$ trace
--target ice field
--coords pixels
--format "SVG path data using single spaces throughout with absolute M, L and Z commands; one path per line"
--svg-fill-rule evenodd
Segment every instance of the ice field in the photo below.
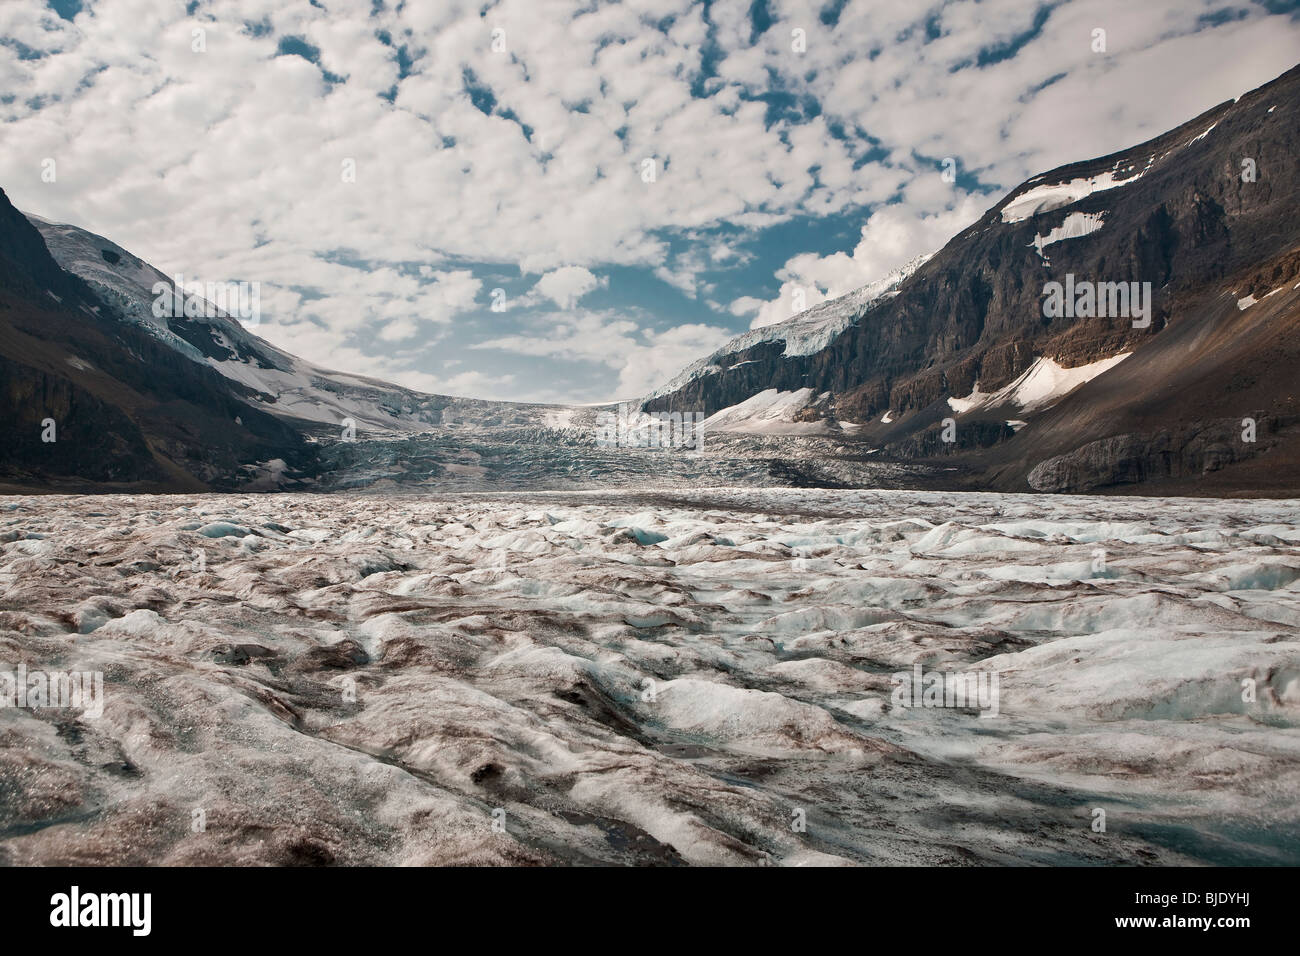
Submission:
M 672 492 L 0 498 L 0 671 L 102 673 L 102 713 L 6 700 L 0 708 L 0 863 L 687 864 L 1300 863 L 1300 502 L 709 488 Z M 953 702 L 953 678 L 973 694 Z

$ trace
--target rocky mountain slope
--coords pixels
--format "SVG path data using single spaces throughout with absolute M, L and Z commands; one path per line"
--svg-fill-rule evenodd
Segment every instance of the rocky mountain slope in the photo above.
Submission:
M 1134 483 L 1186 493 L 1294 492 L 1300 489 L 1300 344 L 1300 218 L 1300 67 L 1236 101 L 1222 104 L 1168 133 L 1120 153 L 1056 169 L 1023 183 L 897 285 L 893 294 L 858 304 L 850 297 L 820 307 L 825 313 L 850 308 L 852 317 L 817 349 L 789 349 L 780 335 L 738 340 L 642 404 L 646 410 L 702 410 L 715 416 L 770 390 L 769 403 L 804 389 L 801 412 L 784 416 L 794 423 L 845 433 L 868 457 L 939 460 L 959 469 L 969 485 L 1013 490 L 1115 490 Z M 1048 283 L 1058 282 L 1079 310 L 1046 306 Z M 1106 308 L 1089 307 L 1078 297 L 1091 284 Z M 1099 284 L 1120 283 L 1137 295 L 1123 307 L 1118 288 Z
M 38 232 L 0 193 L 0 447 L 0 486 L 37 487 L 46 490 L 193 490 L 228 487 L 257 479 L 257 464 L 281 474 L 303 463 L 307 451 L 297 430 L 250 404 L 251 389 L 233 384 L 209 368 L 176 363 L 172 349 L 121 319 L 84 281 L 58 267 Z
M 350 419 L 358 437 L 392 437 L 423 432 L 441 424 L 530 425 L 544 421 L 553 407 L 468 399 L 425 393 L 371 378 L 321 368 L 272 345 L 252 331 L 273 318 L 258 314 L 253 322 L 242 318 L 231 308 L 207 307 L 208 299 L 201 299 L 206 314 L 157 317 L 153 305 L 160 294 L 169 306 L 176 280 L 112 241 L 73 225 L 54 223 L 28 213 L 59 266 L 82 279 L 129 324 L 149 334 L 191 362 L 211 368 L 251 392 L 251 400 L 262 409 L 310 433 L 338 435 L 342 421 Z M 187 288 L 195 277 L 182 277 Z M 154 294 L 159 282 L 168 288 Z
M 33 488 L 54 491 L 177 491 L 365 486 L 393 473 L 417 483 L 472 480 L 480 470 L 465 443 L 501 435 L 503 445 L 534 445 L 538 456 L 563 457 L 563 443 L 592 436 L 597 409 L 496 402 L 422 393 L 393 384 L 320 368 L 270 344 L 252 331 L 259 325 L 198 297 L 198 314 L 185 313 L 186 288 L 175 290 L 174 279 L 110 240 L 81 228 L 19 213 L 0 192 L 0 376 L 4 381 L 0 489 Z M 436 460 L 385 461 L 410 438 L 429 434 L 450 449 Z M 167 308 L 158 316 L 153 306 L 160 297 Z M 427 470 L 410 476 L 403 464 Z M 552 461 L 551 474 L 568 470 Z
M 592 447 L 601 409 L 490 402 L 430 394 L 315 366 L 272 345 L 227 312 L 158 318 L 156 286 L 172 279 L 117 244 L 77 227 L 22 216 L 0 192 L 0 372 L 3 376 L 0 485 L 62 490 L 332 489 L 393 486 L 574 488 L 610 484 L 772 483 L 822 487 L 929 487 L 1182 494 L 1300 494 L 1300 344 L 1300 223 L 1295 215 L 1300 194 L 1300 73 L 1298 69 L 1141 146 L 1037 176 L 1018 187 L 937 253 L 787 322 L 747 333 L 684 371 L 641 403 L 642 411 L 706 412 L 714 439 L 704 457 Z M 341 441 L 349 421 L 359 442 Z M 42 440 L 52 420 L 58 440 Z

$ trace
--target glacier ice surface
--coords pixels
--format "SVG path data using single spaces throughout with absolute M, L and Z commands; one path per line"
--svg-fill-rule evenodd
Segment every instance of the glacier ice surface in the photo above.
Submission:
M 1300 526 L 1296 502 L 694 487 L 690 490 L 319 495 L 32 497 L 0 499 L 0 666 L 103 672 L 105 709 L 97 720 L 69 709 L 0 707 L 0 863 L 345 864 L 1256 863 L 1300 863 Z M 896 674 L 923 671 L 998 674 L 999 713 L 899 705 Z M 1107 810 L 1107 833 L 1090 829 L 1097 807 Z

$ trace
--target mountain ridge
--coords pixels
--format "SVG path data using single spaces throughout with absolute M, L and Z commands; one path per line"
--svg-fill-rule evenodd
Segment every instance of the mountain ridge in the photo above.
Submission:
M 1297 411 L 1293 374 L 1261 354 L 1237 354 L 1237 363 L 1265 362 L 1269 381 L 1248 396 L 1225 393 L 1217 404 L 1197 399 L 1196 417 L 1165 404 L 1163 421 L 1144 420 L 1140 408 L 1157 400 L 1152 381 L 1136 388 L 1127 404 L 1134 431 L 1116 432 L 1081 406 L 1054 426 L 1079 429 L 1081 441 L 1052 434 L 1013 405 L 961 413 L 951 403 L 1004 388 L 1046 358 L 1073 369 L 1130 352 L 1131 357 L 1098 377 L 1103 382 L 1157 343 L 1164 362 L 1137 362 L 1157 379 L 1173 380 L 1181 361 L 1168 328 L 1186 321 L 1208 333 L 1216 316 L 1235 325 L 1237 317 L 1216 309 L 1215 302 L 1236 286 L 1241 296 L 1273 294 L 1260 312 L 1294 331 L 1298 306 L 1293 288 L 1300 227 L 1294 215 L 1300 184 L 1296 119 L 1300 112 L 1299 67 L 1234 101 L 1227 101 L 1140 145 L 1038 174 L 1009 192 L 900 284 L 896 294 L 864 311 L 823 349 L 809 355 L 783 356 L 774 342 L 730 352 L 728 366 L 643 402 L 645 411 L 702 410 L 711 416 L 747 400 L 762 387 L 830 395 L 815 412 L 830 423 L 854 422 L 853 440 L 881 458 L 942 461 L 961 470 L 972 486 L 1019 490 L 1096 490 L 1143 480 L 1191 477 L 1199 465 L 1233 466 L 1286 442 L 1286 487 L 1300 488 L 1300 459 L 1289 430 Z M 1068 275 L 1092 282 L 1149 283 L 1153 294 L 1149 327 L 1136 328 L 1128 315 L 1056 321 L 1043 317 L 1043 287 Z M 1146 435 L 1130 441 L 1129 464 L 1117 461 L 1104 472 L 1030 485 L 1028 476 L 1042 461 L 1121 434 Z M 1194 440 L 1175 437 L 1205 421 L 1249 418 L 1252 411 L 1266 415 L 1265 441 L 1202 461 Z M 1086 383 L 1037 413 L 1080 405 L 1095 383 Z M 955 440 L 943 441 L 944 419 L 955 419 Z M 1142 452 L 1142 441 L 1170 446 Z M 1170 464 L 1187 447 L 1188 461 Z M 1247 181 L 1245 159 L 1257 176 Z M 1295 357 L 1284 340 L 1281 355 Z
M 59 491 L 114 490 L 164 491 L 235 487 L 242 469 L 258 461 L 274 461 L 284 468 L 303 463 L 304 443 L 296 431 L 247 403 L 245 394 L 209 369 L 180 369 L 172 359 L 174 351 L 121 321 L 82 279 L 58 267 L 40 235 L 0 189 L 0 358 L 4 387 L 0 395 L 0 439 L 6 450 L 0 465 L 0 484 Z
M 694 364 L 638 403 L 643 412 L 701 412 L 729 439 L 711 444 L 718 462 L 672 470 L 679 482 L 707 473 L 830 487 L 908 479 L 936 487 L 1046 492 L 1300 494 L 1300 295 L 1300 226 L 1294 214 L 1300 192 L 1300 68 L 1139 145 L 1036 175 L 1010 191 L 940 249 L 874 282 L 775 325 L 748 331 Z M 578 407 L 484 401 L 432 394 L 316 366 L 266 342 L 230 314 L 157 317 L 153 289 L 172 280 L 116 243 L 83 229 L 19 213 L 0 191 L 0 361 L 7 385 L 1 435 L 11 447 L 0 483 L 61 489 L 151 490 L 329 488 L 507 479 L 514 468 L 541 483 L 598 480 L 602 468 L 621 485 L 667 473 L 636 451 L 592 452 L 593 430 L 604 406 Z M 1086 287 L 1098 294 L 1053 309 L 1044 305 L 1049 287 L 1069 292 Z M 58 444 L 38 438 L 47 418 L 63 428 Z
M 346 418 L 363 434 L 389 436 L 422 432 L 450 420 L 464 420 L 488 406 L 520 425 L 532 421 L 534 416 L 521 410 L 534 406 L 507 402 L 486 403 L 449 395 L 423 392 L 363 375 L 327 369 L 293 355 L 263 339 L 239 319 L 213 306 L 209 315 L 158 318 L 154 314 L 155 286 L 160 282 L 168 296 L 175 279 L 112 241 L 75 225 L 54 222 L 34 214 L 25 214 L 44 238 L 52 256 L 62 268 L 84 280 L 100 296 L 116 306 L 123 319 L 160 340 L 194 363 L 214 368 L 218 373 L 254 391 L 257 401 L 267 411 L 312 434 L 337 434 Z

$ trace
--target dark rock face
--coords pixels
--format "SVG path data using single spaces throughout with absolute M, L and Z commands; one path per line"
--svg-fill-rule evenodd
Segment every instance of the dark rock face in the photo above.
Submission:
M 0 427 L 0 439 L 5 449 L 4 477 L 11 479 L 27 474 L 34 479 L 41 474 L 75 475 L 94 482 L 164 480 L 165 474 L 151 455 L 139 427 L 120 410 L 66 378 L 24 365 L 0 355 L 0 401 L 7 413 Z M 53 421 L 52 441 L 43 441 L 46 421 Z
M 40 234 L 0 191 L 0 444 L 5 450 L 0 463 L 0 483 L 64 490 L 191 490 L 234 487 L 246 464 L 281 457 L 292 467 L 309 461 L 305 444 L 295 429 L 244 401 L 249 392 L 208 368 L 178 360 L 174 351 L 138 328 L 126 323 L 80 279 L 62 270 L 52 259 Z
M 1033 490 L 1055 492 L 1083 492 L 1110 485 L 1139 483 L 1155 479 L 1197 477 L 1269 450 L 1276 443 L 1269 438 L 1279 427 L 1280 422 L 1261 416 L 1256 422 L 1256 436 L 1252 442 L 1243 439 L 1243 425 L 1235 421 L 1218 421 L 1150 434 L 1123 434 L 1090 442 L 1068 453 L 1047 459 L 1033 468 L 1026 477 Z
M 908 278 L 895 297 L 875 304 L 825 348 L 811 355 L 782 357 L 782 342 L 766 343 L 734 355 L 731 367 L 689 382 L 676 392 L 644 403 L 647 411 L 703 408 L 710 413 L 739 403 L 762 389 L 830 391 L 836 417 L 867 424 L 855 438 L 898 458 L 948 454 L 987 445 L 988 427 L 943 448 L 921 433 L 937 432 L 949 398 L 1001 389 L 1044 356 L 1070 369 L 1129 351 L 1135 355 L 1060 403 L 1065 408 L 1144 352 L 1161 355 L 1120 405 L 1138 418 L 1161 411 L 1140 433 L 1196 443 L 1208 420 L 1241 416 L 1243 396 L 1224 389 L 1229 380 L 1248 381 L 1274 415 L 1294 415 L 1296 373 L 1261 370 L 1264 354 L 1233 348 L 1223 351 L 1219 326 L 1239 326 L 1235 300 L 1274 293 L 1265 311 L 1271 328 L 1293 340 L 1300 305 L 1292 288 L 1300 278 L 1300 216 L 1300 71 L 1299 67 L 1237 101 L 1222 104 L 1167 134 L 1119 153 L 1059 168 L 1019 186 Z M 1137 328 L 1130 316 L 1074 318 L 1044 316 L 1044 285 L 1067 277 L 1098 283 L 1151 283 L 1150 324 Z M 1015 467 L 989 470 L 984 485 L 1026 490 L 1026 477 L 1040 461 L 1122 433 L 1119 422 L 1091 421 L 1061 449 L 1061 434 L 1046 436 L 1030 416 L 1031 427 L 998 435 Z M 1032 189 L 1108 176 L 1117 184 L 1036 212 L 1023 198 Z M 1100 216 L 1103 224 L 1093 232 L 1037 248 L 1034 242 L 1078 215 Z M 1153 443 L 1137 474 L 1161 474 L 1160 456 L 1184 457 L 1182 449 Z M 1202 377 L 1178 382 L 1189 411 L 1167 393 L 1175 372 L 1191 363 Z M 1127 465 L 1116 472 L 1087 478 L 1090 488 L 1130 480 Z M 1081 456 L 1097 467 L 1114 455 L 1093 451 Z M 1176 332 L 1180 325 L 1196 328 L 1195 342 Z M 1247 337 L 1262 347 L 1263 330 L 1253 329 Z M 1024 418 L 1009 407 L 1002 419 Z M 879 423 L 886 411 L 894 422 Z

